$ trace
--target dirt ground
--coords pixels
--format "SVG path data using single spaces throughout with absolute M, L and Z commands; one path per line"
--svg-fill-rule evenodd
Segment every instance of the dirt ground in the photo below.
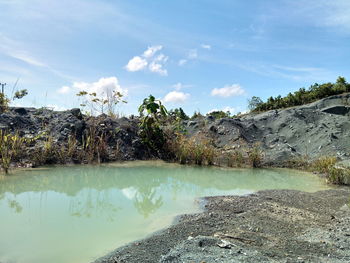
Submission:
M 200 201 L 204 207 L 204 212 L 197 214 L 180 216 L 174 225 L 157 233 L 143 240 L 131 243 L 94 262 L 96 263 L 149 262 L 178 263 L 186 262 L 190 263 L 233 262 L 350 262 L 350 187 L 340 187 L 339 188 L 311 193 L 289 190 L 274 190 L 262 191 L 246 196 L 233 196 L 211 197 L 205 198 Z

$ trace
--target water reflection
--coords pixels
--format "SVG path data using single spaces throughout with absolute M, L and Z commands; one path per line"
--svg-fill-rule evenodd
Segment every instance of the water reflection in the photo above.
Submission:
M 135 196 L 134 201 L 134 205 L 139 213 L 144 217 L 146 218 L 151 214 L 152 214 L 163 205 L 162 197 L 160 195 L 157 199 L 156 195 L 156 191 L 153 187 L 152 189 L 147 189 L 147 191 L 143 192 L 144 191 L 139 191 Z
M 108 192 L 97 192 L 89 188 L 84 195 L 80 195 L 80 197 L 71 199 L 69 205 L 69 212 L 71 216 L 78 217 L 84 217 L 89 218 L 95 215 L 101 216 L 105 216 L 106 220 L 113 221 L 122 208 L 113 202 L 113 197 L 112 199 Z
M 0 227 L 0 262 L 36 263 L 45 262 L 59 263 L 64 262 L 88 262 L 125 243 L 142 237 L 169 224 L 175 215 L 191 212 L 196 209 L 194 199 L 200 196 L 234 194 L 244 194 L 263 189 L 279 189 L 284 188 L 314 191 L 326 188 L 322 181 L 315 176 L 288 170 L 239 170 L 182 166 L 157 162 L 135 162 L 118 165 L 60 167 L 26 171 L 0 178 L 0 211 L 2 223 Z
M 11 200 L 9 199 L 7 200 L 8 202 L 8 206 L 13 209 L 14 212 L 17 213 L 21 213 L 23 209 L 21 205 L 15 200 Z
M 64 194 L 71 197 L 69 207 L 69 211 L 72 216 L 89 218 L 94 215 L 106 215 L 111 221 L 116 213 L 122 209 L 111 194 L 115 190 L 119 190 L 124 196 L 132 201 L 139 214 L 147 218 L 164 204 L 162 193 L 165 189 L 174 201 L 184 192 L 192 196 L 199 196 L 206 189 L 224 190 L 242 189 L 248 192 L 261 189 L 285 188 L 311 191 L 325 188 L 324 184 L 314 177 L 288 170 L 237 170 L 179 166 L 174 164 L 154 163 L 145 162 L 141 165 L 117 166 L 110 165 L 100 166 L 79 166 L 50 168 L 25 172 L 25 177 L 21 174 L 3 178 L 0 182 L 0 200 L 5 198 L 7 192 L 13 194 L 13 199 L 8 201 L 10 207 L 14 209 L 17 213 L 21 212 L 25 204 L 21 205 L 15 196 L 25 193 L 31 192 L 44 194 L 50 191 Z

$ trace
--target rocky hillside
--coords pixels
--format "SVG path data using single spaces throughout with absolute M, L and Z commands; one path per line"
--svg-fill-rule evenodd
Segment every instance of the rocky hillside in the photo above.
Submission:
M 288 160 L 295 158 L 307 158 L 314 159 L 325 156 L 334 156 L 341 160 L 350 160 L 350 94 L 344 94 L 326 98 L 310 104 L 281 110 L 274 110 L 258 114 L 249 114 L 241 118 L 233 119 L 225 118 L 216 120 L 210 116 L 198 120 L 185 122 L 186 128 L 190 136 L 203 137 L 212 140 L 217 148 L 228 151 L 258 143 L 262 150 L 265 158 L 265 162 L 269 164 L 282 165 Z
M 65 111 L 53 111 L 48 109 L 22 108 L 12 108 L 7 112 L 0 114 L 0 129 L 14 133 L 18 132 L 20 136 L 27 138 L 36 138 L 28 151 L 32 151 L 36 148 L 43 147 L 50 137 L 52 140 L 52 144 L 58 147 L 67 144 L 69 138 L 73 138 L 76 142 L 77 151 L 84 151 L 83 143 L 88 144 L 87 139 L 90 136 L 97 138 L 103 138 L 106 150 L 104 161 L 147 159 L 154 157 L 143 144 L 138 136 L 138 120 L 131 118 L 121 118 L 117 119 L 111 118 L 106 115 L 102 115 L 98 117 L 93 117 L 83 116 L 79 108 Z M 78 160 L 67 160 L 72 162 L 82 162 Z M 55 163 L 55 159 L 51 162 Z
M 324 156 L 333 156 L 341 160 L 346 161 L 350 159 L 350 94 L 346 94 L 329 97 L 307 105 L 286 109 L 270 111 L 258 114 L 250 114 L 234 119 L 229 118 L 215 119 L 210 116 L 182 122 L 188 137 L 205 139 L 213 144 L 218 149 L 223 152 L 227 152 L 258 144 L 263 153 L 265 163 L 271 165 L 284 165 L 286 161 L 297 158 L 305 158 L 314 159 Z M 20 136 L 31 138 L 37 138 L 35 145 L 41 147 L 49 135 L 52 139 L 54 144 L 60 145 L 66 143 L 69 137 L 73 136 L 80 146 L 88 135 L 103 137 L 106 142 L 106 154 L 105 161 L 144 159 L 159 157 L 157 153 L 153 152 L 144 145 L 138 135 L 138 118 L 127 118 L 113 119 L 105 115 L 94 117 L 83 116 L 79 109 L 58 112 L 47 109 L 23 108 L 12 108 L 7 112 L 0 114 L 0 129 L 12 132 L 18 131 Z

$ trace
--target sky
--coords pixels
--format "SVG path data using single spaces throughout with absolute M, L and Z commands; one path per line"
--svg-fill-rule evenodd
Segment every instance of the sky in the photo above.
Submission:
M 79 106 L 77 93 L 82 90 L 101 94 L 110 88 L 122 92 L 127 103 L 118 106 L 118 112 L 122 115 L 136 114 L 138 106 L 144 98 L 151 94 L 162 101 L 168 109 L 181 107 L 190 115 L 195 111 L 206 113 L 216 109 L 234 113 L 246 111 L 248 98 L 258 96 L 264 100 L 270 96 L 285 95 L 302 87 L 309 87 L 312 83 L 334 82 L 339 75 L 350 79 L 350 0 L 344 0 L 175 0 L 131 0 L 0 0 L 1 19 L 0 24 L 0 82 L 7 82 L 6 91 L 9 97 L 17 80 L 17 89 L 28 89 L 29 95 L 11 104 L 17 106 L 50 107 L 61 110 Z

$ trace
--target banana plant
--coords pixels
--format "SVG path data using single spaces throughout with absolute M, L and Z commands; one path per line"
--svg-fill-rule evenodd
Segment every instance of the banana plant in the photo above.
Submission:
M 156 100 L 154 96 L 150 95 L 149 97 L 144 99 L 142 104 L 139 106 L 138 110 L 141 118 L 140 127 L 140 135 L 144 142 L 148 145 L 155 150 L 160 150 L 165 142 L 165 137 L 163 132 L 161 128 L 162 123 L 168 115 L 168 111 L 167 110 L 160 100 Z

